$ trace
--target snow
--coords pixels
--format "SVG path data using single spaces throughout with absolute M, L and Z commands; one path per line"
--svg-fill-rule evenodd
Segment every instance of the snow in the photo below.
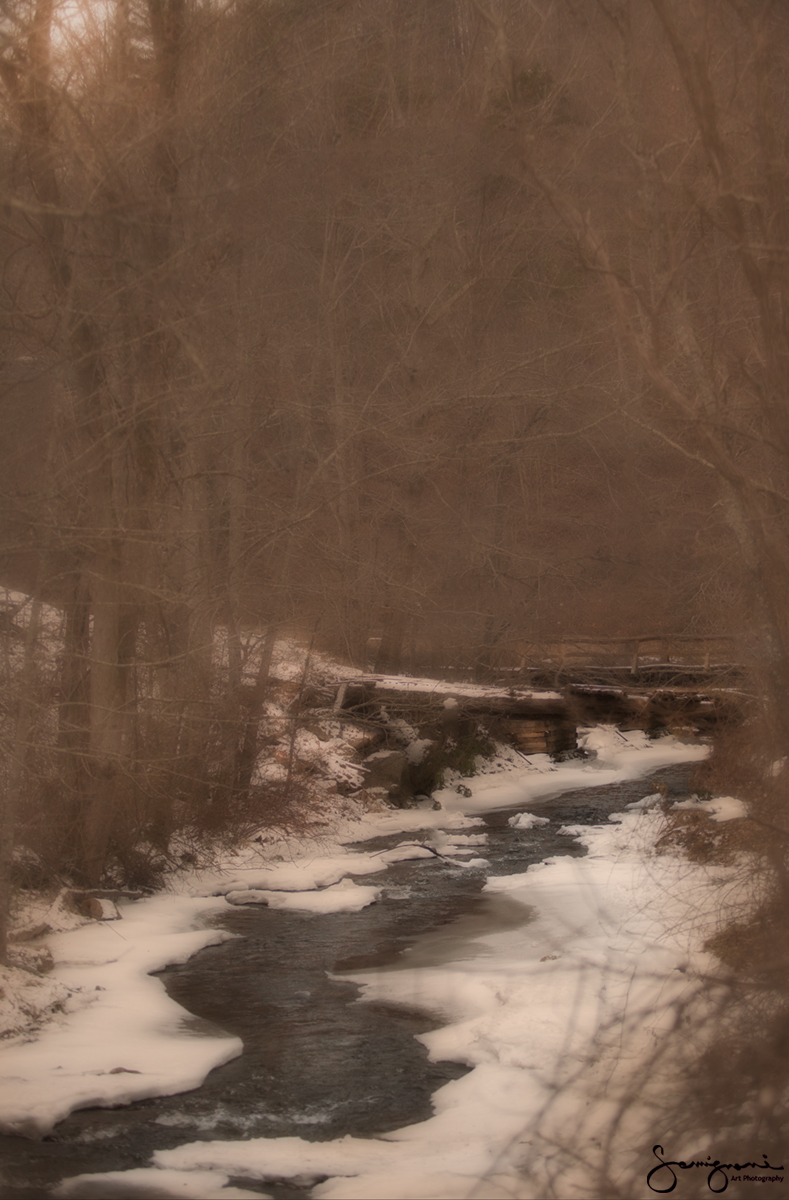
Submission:
M 357 913 L 379 899 L 381 887 L 356 884 L 351 877 L 380 873 L 392 862 L 421 857 L 437 861 L 427 846 L 407 843 L 377 854 L 355 853 L 323 843 L 323 852 L 313 851 L 294 861 L 261 865 L 258 847 L 237 855 L 230 870 L 182 872 L 169 893 L 112 908 L 100 905 L 101 919 L 87 922 L 64 912 L 59 899 L 43 913 L 51 923 L 62 916 L 66 929 L 45 937 L 55 968 L 47 981 L 16 969 L 3 972 L 0 1012 L 7 1033 L 14 1033 L 63 1009 L 32 1042 L 19 1038 L 3 1049 L 0 1065 L 0 1132 L 40 1138 L 76 1108 L 112 1106 L 154 1096 L 173 1094 L 199 1087 L 209 1071 L 242 1053 L 241 1041 L 218 1030 L 213 1034 L 195 1033 L 187 1013 L 167 996 L 163 983 L 150 974 L 234 936 L 221 930 L 204 928 L 205 922 L 231 905 L 265 904 L 272 908 L 316 914 Z M 486 840 L 480 835 L 465 837 L 457 831 L 474 824 L 461 815 L 414 811 L 376 815 L 356 824 L 352 832 L 368 838 L 376 833 L 425 828 L 440 838 L 442 828 L 453 830 L 454 842 L 446 838 L 446 853 L 465 853 Z M 463 867 L 483 867 L 485 860 L 474 860 Z M 105 919 L 119 911 L 122 920 Z
M 425 844 L 444 856 L 456 856 L 471 853 L 471 848 L 485 845 L 488 840 L 487 834 L 467 834 L 449 833 L 439 830 Z
M 363 678 L 366 684 L 373 684 L 383 689 L 394 689 L 401 693 L 415 692 L 447 697 L 443 702 L 443 708 L 450 709 L 458 706 L 458 697 L 467 697 L 475 699 L 496 699 L 513 700 L 539 698 L 541 700 L 563 700 L 562 692 L 556 691 L 538 690 L 519 688 L 517 689 L 468 683 L 455 683 L 427 678 L 379 675 L 368 675 Z
M 483 1070 L 475 1074 L 476 1100 L 471 1108 L 463 1105 L 461 1081 L 448 1084 L 440 1093 L 439 1113 L 424 1125 L 431 1127 L 425 1142 L 423 1125 L 370 1139 L 349 1137 L 316 1144 L 299 1138 L 261 1139 L 230 1143 L 210 1142 L 183 1146 L 171 1151 L 160 1151 L 153 1158 L 164 1169 L 191 1171 L 200 1163 L 213 1165 L 197 1169 L 224 1170 L 240 1177 L 263 1181 L 292 1176 L 333 1177 L 311 1190 L 315 1198 L 421 1198 L 440 1197 L 448 1199 L 467 1197 L 478 1180 L 496 1166 L 495 1150 L 503 1133 L 515 1131 L 525 1115 L 517 1072 Z M 497 1194 L 482 1189 L 472 1192 L 476 1197 Z
M 63 1182 L 57 1196 L 120 1195 L 125 1184 L 191 1200 L 261 1195 L 228 1183 L 295 1180 L 319 1200 L 531 1196 L 545 1194 L 545 1170 L 559 1121 L 577 1120 L 592 1154 L 593 1137 L 586 1113 L 589 1091 L 604 1078 L 612 1101 L 627 1088 L 628 1074 L 671 1026 L 676 1005 L 696 995 L 714 960 L 699 949 L 720 916 L 719 896 L 710 886 L 722 869 L 691 867 L 683 858 L 651 854 L 665 816 L 644 802 L 601 827 L 567 826 L 564 831 L 588 847 L 587 857 L 553 857 L 519 875 L 488 878 L 485 895 L 524 914 L 486 932 L 443 931 L 440 954 L 405 953 L 392 965 L 349 976 L 361 986 L 363 999 L 413 1007 L 436 1014 L 444 1024 L 420 1037 L 432 1059 L 462 1062 L 473 1070 L 437 1091 L 431 1119 L 380 1136 L 315 1142 L 299 1138 L 205 1139 L 156 1153 L 150 1167 L 84 1176 Z M 2 1055 L 0 1130 L 41 1137 L 74 1108 L 113 1105 L 198 1087 L 209 1070 L 242 1052 L 237 1038 L 191 1031 L 186 1015 L 150 973 L 232 936 L 204 925 L 231 904 L 258 904 L 316 914 L 359 911 L 379 898 L 382 888 L 355 882 L 404 859 L 473 854 L 486 843 L 486 834 L 473 831 L 483 810 L 527 804 L 562 791 L 640 777 L 667 763 L 700 760 L 707 748 L 667 738 L 652 743 L 641 733 L 622 734 L 610 727 L 586 732 L 587 759 L 558 764 L 522 762 L 505 773 L 467 779 L 471 797 L 443 793 L 444 811 L 393 810 L 339 823 L 323 844 L 282 843 L 291 861 L 272 861 L 271 848 L 248 847 L 219 870 L 182 872 L 170 892 L 121 907 L 121 921 L 94 921 L 46 939 L 56 963 L 51 986 L 71 991 L 67 1009 L 32 1041 L 9 1044 Z M 352 852 L 339 843 L 419 830 L 423 844 L 407 840 L 382 853 Z M 717 820 L 743 815 L 733 797 L 692 803 Z M 512 827 L 525 831 L 546 820 L 531 811 L 510 818 Z M 487 860 L 474 857 L 457 868 L 484 870 Z M 635 1128 L 645 1099 L 627 1117 Z M 531 1177 L 522 1170 L 528 1142 Z
M 528 830 L 538 826 L 550 823 L 549 818 L 541 817 L 531 813 L 523 812 L 509 818 L 508 823 L 511 827 L 521 830 Z
M 726 796 L 702 801 L 695 797 L 683 802 L 675 802 L 672 806 L 672 810 L 692 810 L 704 812 L 713 820 L 717 822 L 725 822 L 735 819 L 742 819 L 748 817 L 748 810 L 743 801 L 737 798 Z
M 334 838 L 349 844 L 400 833 L 414 833 L 441 829 L 459 831 L 480 825 L 482 821 L 478 815 L 468 815 L 460 811 L 436 810 L 429 808 L 411 809 L 389 809 L 379 812 L 367 812 L 356 818 L 339 820 L 334 824 Z
M 0 1008 L 0 1037 L 8 1038 L 40 1025 L 58 1011 L 62 1011 L 69 1001 L 70 994 L 65 985 L 49 978 L 41 978 L 17 967 L 0 965 L 0 997 L 2 1001 Z
M 478 775 L 463 781 L 471 795 L 461 797 L 449 786 L 433 794 L 448 811 L 481 812 L 525 805 L 568 791 L 638 778 L 670 763 L 699 761 L 707 755 L 707 748 L 697 743 L 685 743 L 670 735 L 652 742 L 641 730 L 622 733 L 613 726 L 598 726 L 579 737 L 579 747 L 591 757 L 554 764 L 545 756 L 535 756 L 534 763 L 494 775 Z
M 660 813 L 624 813 L 606 827 L 572 827 L 590 851 L 586 858 L 555 857 L 519 875 L 491 878 L 485 893 L 506 896 L 524 908 L 520 926 L 458 940 L 454 953 L 438 955 L 436 965 L 425 965 L 421 955 L 411 967 L 408 954 L 391 966 L 349 976 L 363 987 L 364 998 L 426 1009 L 443 1018 L 444 1026 L 420 1037 L 434 1060 L 451 1059 L 474 1068 L 471 1073 L 442 1087 L 433 1097 L 435 1114 L 427 1121 L 370 1139 L 349 1137 L 316 1143 L 293 1137 L 195 1142 L 155 1153 L 154 1166 L 172 1172 L 214 1171 L 257 1182 L 299 1177 L 327 1178 L 312 1189 L 316 1200 L 382 1200 L 545 1195 L 538 1182 L 529 1185 L 521 1168 L 528 1144 L 532 1174 L 539 1180 L 540 1156 L 556 1155 L 548 1136 L 556 1128 L 540 1126 L 556 1095 L 577 1085 L 578 1072 L 586 1068 L 593 1082 L 604 1077 L 612 1099 L 626 1086 L 629 1069 L 671 1028 L 675 1005 L 694 995 L 712 960 L 698 949 L 716 917 L 709 877 L 680 858 L 650 857 L 650 848 L 662 827 Z M 574 1118 L 588 1103 L 581 1087 Z M 693 906 L 693 930 L 682 921 Z
M 637 801 L 631 803 L 625 806 L 627 811 L 638 811 L 653 807 L 662 802 L 665 798 L 661 792 L 655 792 L 648 795 Z
M 195 1035 L 182 1008 L 167 996 L 163 983 L 149 974 L 171 964 L 184 962 L 202 947 L 221 942 L 232 936 L 220 930 L 195 929 L 225 901 L 164 895 L 123 907 L 123 922 L 91 922 L 76 930 L 49 936 L 48 945 L 54 959 L 53 981 L 72 991 L 72 1010 L 44 1028 L 35 1041 L 17 1041 L 4 1048 L 0 1062 L 0 1132 L 35 1137 L 45 1136 L 55 1124 L 77 1108 L 110 1106 L 199 1087 L 210 1070 L 241 1054 L 241 1041 L 218 1030 L 212 1035 Z
M 187 1174 L 173 1170 L 149 1168 L 138 1168 L 126 1171 L 107 1172 L 99 1176 L 82 1175 L 70 1178 L 52 1191 L 52 1196 L 59 1198 L 77 1197 L 81 1200 L 110 1200 L 128 1196 L 130 1188 L 141 1189 L 135 1194 L 186 1200 L 204 1200 L 208 1197 L 219 1197 L 223 1200 L 270 1200 L 266 1193 L 226 1186 L 230 1180 L 226 1174 L 215 1171 L 191 1171 Z
M 393 863 L 419 859 L 429 859 L 435 857 L 425 844 L 407 843 L 401 843 L 401 844 L 385 852 L 382 856 L 389 864 Z
M 488 878 L 484 894 L 522 908 L 523 917 L 486 932 L 443 930 L 420 940 L 441 939 L 441 953 L 419 954 L 419 942 L 392 965 L 348 976 L 361 986 L 364 1000 L 406 1005 L 434 1013 L 444 1024 L 420 1037 L 432 1059 L 462 1062 L 473 1070 L 440 1088 L 433 1097 L 434 1115 L 426 1121 L 372 1138 L 346 1137 L 319 1143 L 295 1137 L 197 1141 L 155 1153 L 150 1179 L 196 1189 L 173 1194 L 206 1198 L 233 1194 L 219 1180 L 296 1181 L 318 1200 L 452 1200 L 466 1196 L 534 1198 L 545 1195 L 551 1182 L 556 1195 L 589 1195 L 589 1162 L 594 1162 L 604 1117 L 628 1092 L 636 1068 L 671 1031 L 678 1005 L 694 1002 L 715 961 L 700 948 L 720 917 L 720 869 L 691 866 L 683 857 L 652 853 L 666 818 L 652 807 L 644 806 L 597 827 L 567 826 L 564 830 L 587 846 L 586 858 L 555 856 L 521 874 Z M 656 745 L 603 730 L 589 738 L 596 760 L 558 768 L 559 786 L 569 778 L 572 787 L 643 775 L 657 765 L 700 758 L 705 751 L 667 738 Z M 484 844 L 484 834 L 463 834 L 473 822 L 459 814 L 397 813 L 375 816 L 378 827 L 433 821 L 432 844 L 443 852 Z M 320 873 L 317 858 L 300 869 L 316 886 L 302 892 L 269 891 L 269 900 L 321 903 L 336 889 L 368 890 L 349 881 L 321 885 L 333 872 Z M 649 1095 L 640 1091 L 621 1122 L 631 1149 L 651 1137 Z M 421 848 L 402 844 L 386 854 L 336 856 L 351 874 L 364 874 L 372 859 L 393 861 Z M 556 1151 L 569 1121 L 579 1139 L 577 1159 L 561 1164 Z M 704 802 L 710 815 L 732 813 L 739 802 L 723 797 L 721 802 Z M 518 784 L 520 801 L 541 775 L 524 769 Z M 526 812 L 510 822 L 520 829 L 545 819 Z M 96 1187 L 115 1176 L 94 1175 Z
M 273 891 L 298 892 L 328 887 L 339 882 L 347 874 L 348 865 L 326 858 L 294 864 L 286 864 L 260 870 L 251 870 L 242 878 L 235 876 L 216 887 L 213 894 L 219 895 L 233 893 L 245 888 Z M 364 856 L 359 856 L 359 874 L 364 871 L 365 861 Z
M 423 846 L 417 847 L 410 844 L 375 853 L 334 852 L 330 853 L 316 854 L 295 863 L 281 864 L 262 869 L 254 866 L 226 873 L 217 873 L 220 880 L 209 885 L 208 895 L 237 897 L 230 902 L 239 903 L 238 898 L 247 890 L 275 893 L 307 893 L 330 889 L 347 881 L 348 876 L 364 876 L 382 871 L 392 862 L 428 854 Z M 282 903 L 277 907 L 291 907 Z M 456 841 L 462 835 L 453 835 Z
M 435 743 L 430 739 L 426 739 L 414 738 L 406 747 L 405 752 L 408 762 L 413 765 L 418 765 L 422 763 L 429 748 Z
M 250 889 L 230 893 L 225 897 L 231 904 L 264 904 L 275 909 L 316 913 L 357 912 L 378 900 L 382 889 L 370 886 L 360 886 L 347 879 L 321 890 L 301 892 L 279 892 Z

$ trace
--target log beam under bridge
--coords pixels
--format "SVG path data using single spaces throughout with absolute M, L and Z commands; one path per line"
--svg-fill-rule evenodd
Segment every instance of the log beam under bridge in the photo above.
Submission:
M 383 708 L 391 719 L 399 717 L 413 725 L 450 719 L 453 710 L 477 721 L 491 736 L 514 745 L 524 753 L 560 753 L 576 749 L 578 727 L 596 724 L 612 724 L 623 730 L 709 732 L 721 721 L 736 721 L 741 717 L 745 698 L 735 689 L 681 684 L 646 686 L 616 686 L 584 682 L 569 683 L 561 689 L 504 687 L 385 675 L 367 675 L 345 681 L 338 692 L 333 712 L 376 720 Z

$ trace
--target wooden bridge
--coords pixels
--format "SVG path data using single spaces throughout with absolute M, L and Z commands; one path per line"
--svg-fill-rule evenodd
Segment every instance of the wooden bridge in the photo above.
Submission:
M 578 726 L 604 723 L 631 730 L 707 734 L 720 723 L 740 720 L 744 707 L 744 696 L 736 685 L 742 669 L 725 663 L 700 663 L 654 662 L 645 655 L 639 663 L 571 666 L 566 658 L 562 669 L 553 671 L 555 687 L 540 686 L 521 669 L 518 680 L 485 684 L 459 680 L 442 680 L 390 675 L 364 675 L 342 684 L 338 692 L 334 710 L 372 717 L 383 709 L 393 716 L 399 716 L 417 727 L 437 724 L 443 712 L 458 710 L 479 723 L 495 737 L 511 741 L 525 753 L 557 753 L 575 749 Z M 546 667 L 528 669 L 538 675 Z
M 731 660 L 736 641 L 734 635 L 642 634 L 605 638 L 581 636 L 564 638 L 553 641 L 520 639 L 514 646 L 520 661 L 517 670 L 527 676 L 549 672 L 571 678 L 591 673 L 633 677 L 649 676 L 664 679 L 668 676 L 712 677 L 740 672 L 739 666 Z

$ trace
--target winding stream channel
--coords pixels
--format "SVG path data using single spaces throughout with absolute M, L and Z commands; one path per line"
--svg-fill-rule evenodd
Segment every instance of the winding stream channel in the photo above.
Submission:
M 318 1141 L 346 1135 L 370 1136 L 429 1118 L 431 1094 L 445 1082 L 466 1073 L 466 1068 L 452 1063 L 431 1063 L 415 1035 L 437 1026 L 436 1018 L 423 1012 L 356 1001 L 360 989 L 331 976 L 396 964 L 407 949 L 408 966 L 429 965 L 475 957 L 475 937 L 528 923 L 531 911 L 506 896 L 481 892 L 487 875 L 516 874 L 552 855 L 582 855 L 586 851 L 558 830 L 564 824 L 598 824 L 650 790 L 644 778 L 565 794 L 523 807 L 550 818 L 550 824 L 519 832 L 507 824 L 515 809 L 481 815 L 489 840 L 482 852 L 490 864 L 486 871 L 462 869 L 447 861 L 419 859 L 393 864 L 373 881 L 385 889 L 379 902 L 353 914 L 315 915 L 248 906 L 222 915 L 220 926 L 242 936 L 205 950 L 161 975 L 171 996 L 191 1014 L 184 1023 L 197 1035 L 215 1026 L 244 1040 L 244 1052 L 239 1058 L 212 1072 L 202 1087 L 194 1092 L 139 1102 L 120 1108 L 76 1111 L 40 1143 L 13 1137 L 0 1137 L 1 1200 L 35 1200 L 67 1176 L 148 1166 L 153 1151 L 203 1139 L 297 1136 Z M 679 798 L 686 793 L 691 764 L 663 768 L 652 775 Z M 285 1179 L 278 1185 L 269 1181 L 258 1190 L 281 1200 L 294 1200 L 308 1191 Z M 382 849 L 408 839 L 401 834 L 358 844 L 365 850 Z M 125 1186 L 112 1196 L 151 1197 L 151 1192 Z M 245 1178 L 242 1185 L 253 1192 L 256 1186 Z

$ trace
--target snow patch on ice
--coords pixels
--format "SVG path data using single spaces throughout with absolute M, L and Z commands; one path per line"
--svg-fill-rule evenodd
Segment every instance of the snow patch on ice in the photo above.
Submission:
M 229 1175 L 216 1171 L 190 1171 L 186 1173 L 174 1170 L 151 1168 L 136 1168 L 127 1171 L 109 1172 L 76 1176 L 64 1181 L 51 1192 L 51 1196 L 64 1200 L 73 1197 L 85 1200 L 120 1200 L 124 1197 L 149 1195 L 160 1200 L 250 1200 L 272 1200 L 268 1194 L 229 1186 Z
M 300 892 L 281 892 L 252 889 L 229 893 L 225 898 L 234 905 L 263 904 L 273 909 L 314 913 L 358 912 L 379 899 L 382 889 L 378 887 L 357 885 L 350 880 L 345 879 L 338 883 L 320 890 Z
M 648 795 L 637 801 L 631 802 L 625 806 L 627 811 L 642 811 L 660 804 L 666 797 L 660 792 L 656 792 Z
M 467 834 L 447 833 L 443 831 L 438 831 L 425 844 L 435 850 L 440 854 L 446 856 L 453 856 L 471 853 L 471 848 L 486 845 L 488 841 L 487 833 L 475 834 Z
M 550 823 L 549 818 L 541 817 L 531 813 L 525 812 L 516 815 L 508 819 L 508 824 L 512 827 L 521 830 L 527 830 Z

